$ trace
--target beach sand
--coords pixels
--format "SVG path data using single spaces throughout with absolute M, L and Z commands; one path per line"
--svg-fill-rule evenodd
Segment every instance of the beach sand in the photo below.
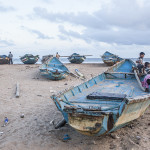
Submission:
M 150 149 L 150 109 L 147 110 L 143 116 L 138 119 L 131 122 L 130 124 L 123 128 L 118 130 L 110 135 L 103 136 L 99 137 L 91 137 L 83 135 L 77 132 L 73 129 L 67 125 L 60 129 L 56 130 L 51 122 L 53 119 L 55 124 L 62 119 L 62 115 L 57 109 L 50 97 L 53 93 L 51 92 L 58 92 L 68 88 L 73 85 L 77 85 L 83 82 L 82 80 L 74 78 L 69 76 L 65 79 L 60 81 L 51 81 L 44 78 L 40 76 L 38 67 L 40 65 L 0 65 L 0 132 L 0 150 L 53 150 L 51 149 L 59 150 L 64 150 L 68 149 L 75 150 L 99 150 L 101 149 L 106 150 L 110 149 L 131 150 L 142 149 L 146 150 Z M 90 79 L 93 75 L 94 77 L 108 68 L 103 64 L 67 64 L 66 66 L 73 72 L 77 68 L 84 74 L 87 79 Z M 20 86 L 20 98 L 15 98 L 16 83 L 18 82 Z M 64 142 L 62 141 L 64 134 L 68 134 L 71 138 L 71 140 Z M 9 124 L 5 127 L 1 127 L 6 116 L 9 120 Z M 19 117 L 22 114 L 24 114 L 24 118 Z

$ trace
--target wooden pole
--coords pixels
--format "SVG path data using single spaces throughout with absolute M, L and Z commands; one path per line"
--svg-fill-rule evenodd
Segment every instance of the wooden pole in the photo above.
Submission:
M 141 90 L 145 92 L 145 89 L 142 85 L 137 73 L 135 69 L 134 72 L 134 73 L 138 83 L 141 89 Z
M 20 94 L 19 96 L 19 83 L 17 81 L 16 88 L 16 98 L 19 98 Z
M 92 55 L 79 55 L 80 56 L 94 56 Z M 73 56 L 71 55 L 69 56 L 59 56 L 62 57 L 68 57 Z M 74 56 L 76 56 L 76 55 L 72 55 Z M 77 55 L 77 56 L 78 56 L 78 55 Z

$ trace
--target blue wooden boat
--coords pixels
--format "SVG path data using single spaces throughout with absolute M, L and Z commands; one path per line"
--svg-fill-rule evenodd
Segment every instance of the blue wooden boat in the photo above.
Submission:
M 29 54 L 25 54 L 24 56 L 20 57 L 20 60 L 25 64 L 34 64 L 38 61 L 39 57 L 39 55 L 33 56 L 35 55 Z
M 80 55 L 76 53 L 73 53 L 72 55 L 68 57 L 68 59 L 71 63 L 80 64 L 86 59 L 85 55 Z
M 42 63 L 43 63 L 49 59 L 50 58 L 54 56 L 52 55 L 44 55 L 46 56 L 42 56 L 42 61 L 41 59 Z
M 8 56 L 4 55 L 0 55 L 0 64 L 8 64 L 9 63 L 9 59 Z
M 60 80 L 66 78 L 67 75 L 68 77 L 69 71 L 65 65 L 63 65 L 56 57 L 52 57 L 50 58 L 41 65 L 39 69 L 40 69 L 41 75 L 49 79 L 54 80 Z
M 58 109 L 62 114 L 64 118 L 69 125 L 81 133 L 87 135 L 94 136 L 98 136 L 110 133 L 126 125 L 131 121 L 138 118 L 143 114 L 150 104 L 150 93 L 146 93 L 141 86 L 140 80 L 134 70 L 134 73 L 132 67 L 136 67 L 136 65 L 133 61 L 129 60 L 122 60 L 122 61 L 109 68 L 107 71 L 93 78 L 92 79 L 77 86 L 69 89 L 57 95 L 53 95 L 52 98 Z
M 111 66 L 117 63 L 118 62 L 122 61 L 123 59 L 119 57 L 118 56 L 111 53 L 107 51 L 102 55 L 101 59 L 102 57 L 103 62 L 109 66 Z

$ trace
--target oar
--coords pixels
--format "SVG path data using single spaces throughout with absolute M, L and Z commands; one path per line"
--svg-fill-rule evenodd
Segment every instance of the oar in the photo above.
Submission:
M 61 56 L 59 57 L 64 57 L 77 56 L 94 56 L 92 55 L 71 55 L 69 56 Z

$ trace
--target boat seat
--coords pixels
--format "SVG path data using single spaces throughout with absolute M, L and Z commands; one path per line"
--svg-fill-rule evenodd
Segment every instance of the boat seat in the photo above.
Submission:
M 89 100 L 96 99 L 105 99 L 120 100 L 124 100 L 125 99 L 127 95 L 126 94 L 114 93 L 108 93 L 98 92 L 94 92 L 90 94 L 87 96 L 87 99 L 91 99 Z

